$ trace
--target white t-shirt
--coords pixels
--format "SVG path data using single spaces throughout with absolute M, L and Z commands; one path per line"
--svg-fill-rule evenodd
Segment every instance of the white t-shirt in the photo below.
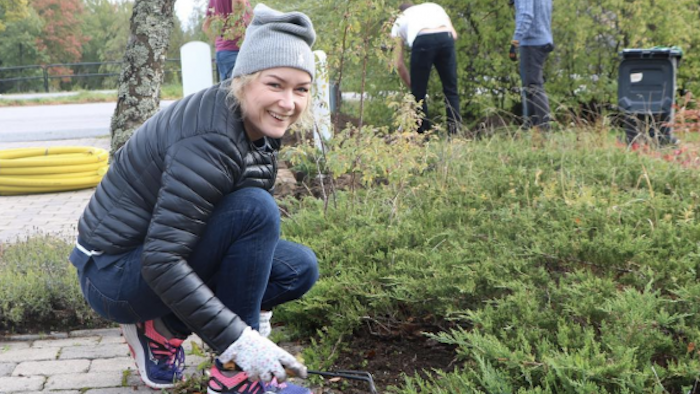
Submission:
M 442 7 L 434 3 L 422 3 L 424 4 L 415 5 L 405 10 L 397 19 L 392 28 L 391 37 L 401 37 L 408 46 L 412 47 L 414 41 L 420 31 L 424 29 L 430 29 L 442 27 L 447 27 L 451 25 L 450 18 Z

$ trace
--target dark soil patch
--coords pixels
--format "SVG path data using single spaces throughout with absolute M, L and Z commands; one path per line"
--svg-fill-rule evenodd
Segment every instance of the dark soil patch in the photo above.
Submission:
M 404 382 L 404 375 L 425 377 L 434 375 L 433 369 L 450 371 L 454 368 L 456 355 L 454 347 L 442 344 L 424 336 L 394 336 L 390 337 L 373 335 L 363 331 L 347 341 L 350 349 L 342 352 L 337 361 L 330 371 L 346 370 L 367 371 L 372 375 L 378 393 L 384 393 L 389 386 L 402 386 Z M 326 380 L 324 386 L 332 391 L 324 390 L 323 393 L 361 394 L 370 393 L 369 384 L 362 381 L 341 379 L 336 382 Z

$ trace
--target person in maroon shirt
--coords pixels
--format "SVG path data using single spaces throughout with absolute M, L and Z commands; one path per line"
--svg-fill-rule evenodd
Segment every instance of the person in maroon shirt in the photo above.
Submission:
M 210 0 L 202 30 L 211 37 L 216 33 L 215 44 L 216 53 L 215 58 L 220 81 L 230 78 L 242 43 L 245 30 L 252 18 L 252 9 L 248 0 Z

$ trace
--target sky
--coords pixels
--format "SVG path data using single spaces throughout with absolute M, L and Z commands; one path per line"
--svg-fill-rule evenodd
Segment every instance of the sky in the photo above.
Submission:
M 187 27 L 189 20 L 189 18 L 193 11 L 194 7 L 204 7 L 206 2 L 207 5 L 209 0 L 175 0 L 175 12 L 177 16 L 180 20 L 183 27 Z M 109 0 L 114 3 L 126 1 L 124 0 Z
M 184 28 L 188 25 L 189 18 L 195 6 L 203 6 L 206 0 L 176 0 L 175 5 L 175 11 Z

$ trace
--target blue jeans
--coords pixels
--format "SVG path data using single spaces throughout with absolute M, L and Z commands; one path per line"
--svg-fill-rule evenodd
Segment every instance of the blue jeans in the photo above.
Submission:
M 215 55 L 216 63 L 219 76 L 219 82 L 231 77 L 233 69 L 235 65 L 239 51 L 218 51 Z
M 199 242 L 188 258 L 188 263 L 196 273 L 225 305 L 253 328 L 258 328 L 260 310 L 271 310 L 274 306 L 299 298 L 311 288 L 318 278 L 318 268 L 315 254 L 307 247 L 280 239 L 280 219 L 278 207 L 274 199 L 268 192 L 258 188 L 245 188 L 226 196 L 216 207 Z M 191 332 L 183 322 L 177 318 L 153 291 L 141 275 L 141 257 L 143 245 L 101 269 L 90 259 L 78 272 L 83 293 L 87 301 L 96 312 L 107 319 L 124 324 L 130 324 L 160 318 L 172 332 L 187 337 Z
M 461 122 L 460 107 L 460 99 L 458 94 L 456 53 L 453 36 L 448 31 L 417 36 L 414 41 L 410 57 L 410 67 L 411 91 L 417 101 L 423 100 L 423 108 L 424 117 L 419 132 L 421 133 L 429 129 L 431 125 L 428 116 L 428 107 L 425 101 L 431 69 L 435 66 L 441 81 L 447 109 L 448 131 L 453 134 Z
M 524 94 L 524 99 L 523 104 L 526 129 L 535 126 L 539 126 L 548 131 L 551 118 L 548 97 L 544 88 L 544 64 L 549 54 L 554 48 L 553 43 L 540 46 L 520 46 L 520 72 Z

